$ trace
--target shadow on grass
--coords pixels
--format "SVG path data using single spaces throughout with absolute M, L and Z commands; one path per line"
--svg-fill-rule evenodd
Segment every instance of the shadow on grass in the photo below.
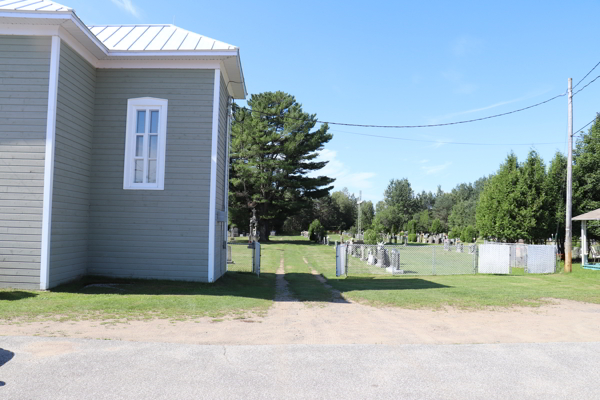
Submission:
M 214 283 L 164 280 L 118 278 L 100 276 L 86 276 L 76 281 L 61 285 L 51 289 L 51 292 L 84 294 L 95 295 L 101 294 L 122 295 L 173 295 L 192 296 L 196 295 L 244 297 L 268 300 L 272 300 L 275 295 L 275 273 L 262 273 L 259 279 L 255 274 L 248 272 L 228 272 Z
M 330 280 L 329 282 L 333 287 L 341 292 L 349 291 L 372 290 L 413 290 L 450 288 L 453 287 L 433 282 L 425 279 L 415 278 L 402 278 L 380 279 L 376 279 L 373 277 L 360 277 L 351 276 L 340 280 Z
M 34 297 L 39 296 L 35 293 L 22 291 L 14 290 L 16 291 L 4 291 L 0 292 L 0 301 L 16 301 Z
M 338 280 L 328 280 L 327 284 L 342 294 L 353 291 L 404 290 L 443 289 L 452 287 L 429 281 L 425 279 L 413 278 L 402 278 L 376 279 L 373 277 L 360 277 L 353 276 Z M 335 298 L 331 290 L 316 279 L 312 274 L 304 273 L 286 273 L 285 278 L 288 283 L 288 288 L 293 294 L 295 299 L 299 301 L 318 302 L 349 302 L 345 299 Z

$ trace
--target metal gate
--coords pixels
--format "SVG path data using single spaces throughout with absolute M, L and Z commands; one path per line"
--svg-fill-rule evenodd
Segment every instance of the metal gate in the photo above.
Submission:
M 259 242 L 254 242 L 250 243 L 239 241 L 232 241 L 227 244 L 227 270 L 234 272 L 248 272 L 255 273 L 258 277 L 260 274 L 261 247 Z

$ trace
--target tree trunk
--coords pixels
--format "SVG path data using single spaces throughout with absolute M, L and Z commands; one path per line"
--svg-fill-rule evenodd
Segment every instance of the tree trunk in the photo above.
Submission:
M 259 220 L 259 227 L 260 237 L 259 241 L 262 242 L 267 242 L 269 239 L 269 225 L 267 221 Z

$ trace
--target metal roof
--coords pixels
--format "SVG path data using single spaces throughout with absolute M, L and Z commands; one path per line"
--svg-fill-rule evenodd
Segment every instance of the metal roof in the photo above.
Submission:
M 211 38 L 194 33 L 170 24 L 166 25 L 139 25 L 96 25 L 88 27 L 93 34 L 111 51 L 200 51 L 223 50 L 235 50 L 237 47 Z
M 168 24 L 158 25 L 141 24 L 133 25 L 103 25 L 85 26 L 73 9 L 49 0 L 0 0 L 0 25 L 6 24 L 9 34 L 16 34 L 27 31 L 22 28 L 28 26 L 39 26 L 44 29 L 46 35 L 59 35 L 64 39 L 68 37 L 82 45 L 81 53 L 87 61 L 98 67 L 114 61 L 135 62 L 139 61 L 158 64 L 167 61 L 213 61 L 221 64 L 228 90 L 234 98 L 245 98 L 247 94 L 240 56 L 240 51 L 238 47 Z M 63 32 L 68 36 L 63 37 Z
M 571 219 L 575 221 L 600 220 L 600 209 L 596 209 L 587 213 L 579 215 Z
M 73 11 L 72 8 L 67 7 L 53 1 L 43 0 L 0 0 L 0 9 L 4 10 L 27 11 L 39 11 L 44 12 L 63 11 Z

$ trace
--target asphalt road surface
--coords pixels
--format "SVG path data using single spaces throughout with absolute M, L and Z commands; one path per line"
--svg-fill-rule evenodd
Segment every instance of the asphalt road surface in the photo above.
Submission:
M 37 337 L 0 337 L 0 399 L 367 399 L 600 399 L 600 343 L 489 344 L 469 345 L 297 345 L 228 346 L 133 342 Z

